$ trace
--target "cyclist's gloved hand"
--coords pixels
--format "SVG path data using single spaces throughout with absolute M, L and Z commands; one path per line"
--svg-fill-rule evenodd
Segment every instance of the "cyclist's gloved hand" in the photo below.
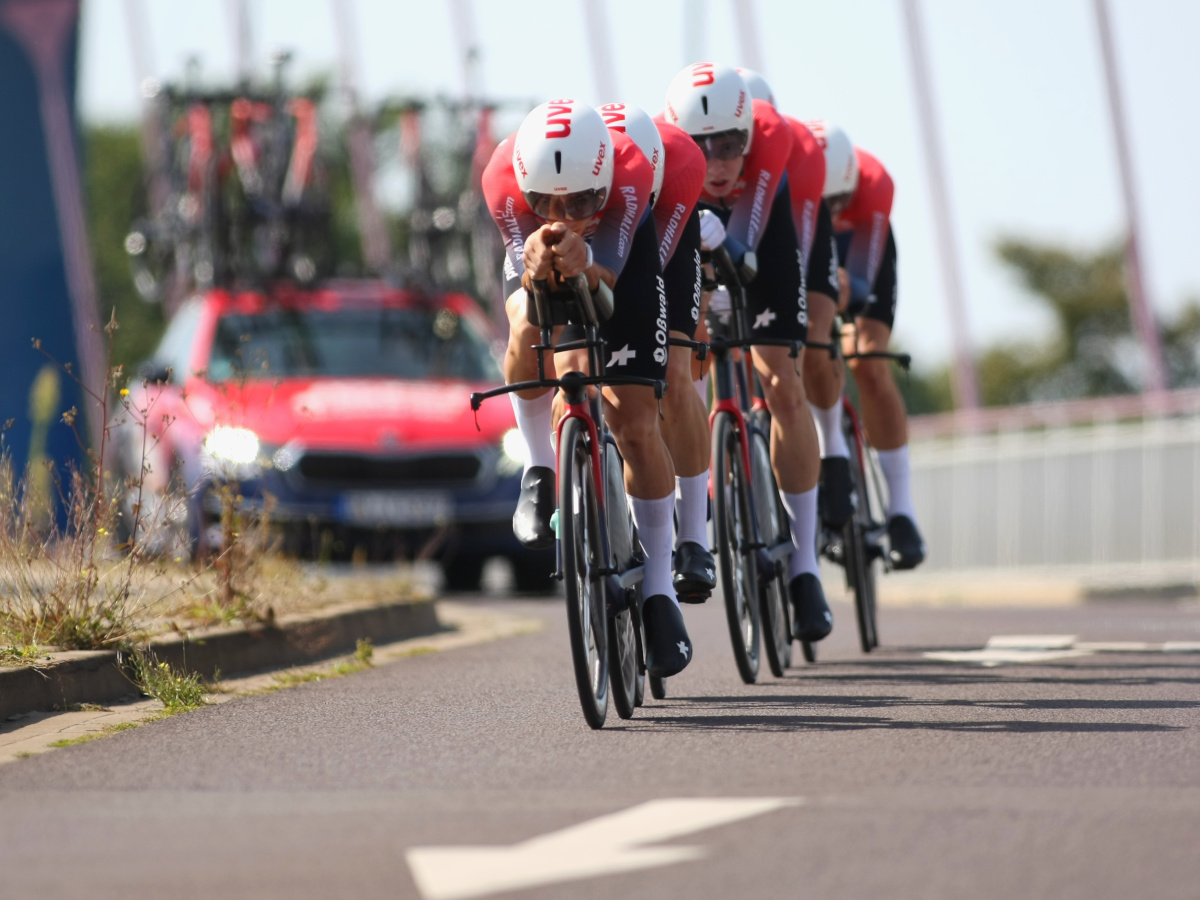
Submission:
M 710 251 L 720 246 L 726 237 L 725 227 L 718 216 L 710 210 L 701 210 L 699 214 L 701 245 L 701 250 Z

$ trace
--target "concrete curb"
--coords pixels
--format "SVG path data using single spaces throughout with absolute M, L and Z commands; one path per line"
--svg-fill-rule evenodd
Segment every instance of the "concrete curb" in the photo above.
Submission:
M 369 639 L 378 645 L 443 631 L 433 599 L 368 607 L 338 607 L 309 615 L 285 617 L 272 625 L 261 625 L 239 630 L 205 629 L 183 635 L 173 633 L 151 641 L 149 647 L 158 659 L 210 679 L 217 671 L 228 675 L 311 663 L 353 651 L 359 639 Z M 0 668 L 0 721 L 13 715 L 81 703 L 107 703 L 137 692 L 117 665 L 117 651 L 78 651 L 57 654 L 45 667 Z

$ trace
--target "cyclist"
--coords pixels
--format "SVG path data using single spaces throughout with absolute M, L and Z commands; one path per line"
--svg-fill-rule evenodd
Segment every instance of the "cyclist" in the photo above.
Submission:
M 788 186 L 800 249 L 805 261 L 810 333 L 819 341 L 830 340 L 839 295 L 838 260 L 831 215 L 823 196 L 826 178 L 826 165 L 823 147 L 809 128 L 797 119 L 783 115 L 793 134 L 792 150 L 787 164 Z M 841 425 L 841 396 L 844 380 L 841 361 L 826 353 L 813 351 L 805 354 L 803 372 L 808 404 L 816 423 L 821 455 L 819 506 L 821 517 L 830 527 L 839 528 L 852 516 L 849 451 Z M 773 92 L 761 74 L 749 69 L 739 69 L 753 96 L 775 105 Z
M 808 123 L 824 148 L 827 173 L 824 194 L 831 211 L 840 260 L 847 276 L 850 314 L 854 316 L 856 328 L 845 339 L 847 353 L 887 352 L 897 305 L 897 253 L 893 230 L 889 222 L 894 190 L 892 178 L 876 157 L 853 145 L 843 129 L 827 121 L 821 120 Z M 906 410 L 887 359 L 851 359 L 850 363 L 859 391 L 865 430 L 877 454 L 889 490 L 888 516 L 889 558 L 895 569 L 912 569 L 922 562 L 926 551 L 917 526 L 911 491 Z
M 624 132 L 637 144 L 654 168 L 654 185 L 651 201 L 667 298 L 670 337 L 691 340 L 698 326 L 701 297 L 700 226 L 696 206 L 707 168 L 703 154 L 688 135 L 675 126 L 655 122 L 644 110 L 621 103 L 609 103 L 597 108 L 612 131 Z M 663 399 L 662 433 L 673 459 L 676 474 L 674 586 L 681 601 L 704 602 L 716 586 L 715 562 L 709 547 L 707 529 L 710 453 L 706 408 L 697 394 L 686 387 L 692 378 L 692 349 L 675 345 L 668 348 L 667 377 L 668 389 Z
M 758 272 L 746 288 L 752 339 L 804 341 L 808 322 L 804 275 L 790 203 L 783 194 L 785 170 L 793 139 L 790 128 L 766 101 L 753 101 L 743 79 L 734 69 L 705 62 L 687 66 L 675 76 L 668 89 L 664 119 L 690 133 L 707 157 L 706 178 L 700 204 L 708 212 L 706 244 L 722 242 L 742 271 L 753 261 Z M 772 462 L 795 545 L 789 564 L 789 594 L 795 610 L 795 637 L 814 642 L 827 636 L 832 627 L 832 616 L 820 585 L 815 548 L 817 521 L 817 487 L 820 459 L 815 426 L 807 408 L 803 381 L 787 346 L 755 345 L 752 356 L 772 418 L 771 439 Z
M 646 215 L 653 184 L 652 166 L 628 136 L 610 133 L 596 110 L 566 98 L 542 104 L 527 115 L 517 132 L 498 145 L 483 173 L 483 195 L 506 244 L 505 291 L 510 336 L 503 367 L 507 383 L 536 379 L 540 329 L 529 321 L 527 303 L 533 280 L 547 279 L 552 289 L 560 279 L 585 274 L 591 290 L 598 291 L 602 280 L 613 291 L 614 313 L 599 329 L 611 353 L 606 368 L 616 374 L 662 380 L 666 367 L 666 304 L 652 219 Z M 626 485 L 645 558 L 643 619 L 647 638 L 646 661 L 650 673 L 662 677 L 678 673 L 691 661 L 692 648 L 672 585 L 671 558 L 674 476 L 671 458 L 659 431 L 657 399 L 649 386 L 604 387 L 605 415 L 625 462 Z M 527 461 L 514 522 L 514 534 L 530 547 L 547 546 L 555 540 L 550 521 L 555 505 L 555 454 L 551 441 L 552 393 L 537 389 L 511 394 L 517 425 L 527 445 Z M 560 364 L 563 370 L 579 369 L 577 352 L 573 365 Z M 582 336 L 571 327 L 568 341 Z M 555 367 L 547 362 L 548 378 Z

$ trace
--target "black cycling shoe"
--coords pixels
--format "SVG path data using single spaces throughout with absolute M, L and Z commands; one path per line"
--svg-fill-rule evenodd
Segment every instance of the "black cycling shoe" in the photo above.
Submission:
M 651 676 L 662 678 L 676 675 L 688 665 L 692 656 L 692 646 L 680 611 L 676 603 L 667 595 L 657 594 L 646 599 L 641 610 L 646 639 L 646 668 Z
M 921 563 L 925 557 L 925 547 L 920 534 L 913 520 L 905 515 L 896 515 L 889 519 L 887 528 L 889 540 L 889 558 L 894 569 L 899 570 L 913 569 Z
M 852 497 L 853 485 L 850 470 L 850 460 L 845 457 L 828 457 L 822 459 L 819 486 L 818 503 L 820 518 L 829 528 L 840 529 L 853 516 L 853 502 Z
M 552 546 L 555 541 L 555 534 L 550 523 L 555 507 L 555 491 L 556 483 L 554 470 L 548 467 L 532 466 L 522 477 L 520 497 L 513 518 L 513 533 L 524 546 L 533 549 L 542 549 Z
M 789 593 L 794 613 L 793 630 L 795 639 L 811 643 L 822 640 L 831 633 L 833 625 L 833 617 L 825 599 L 821 583 L 817 576 L 810 573 L 802 573 L 791 580 L 789 584 Z
M 675 550 L 673 586 L 681 602 L 702 603 L 706 601 L 716 586 L 716 574 L 715 561 L 712 553 L 699 543 L 685 541 Z

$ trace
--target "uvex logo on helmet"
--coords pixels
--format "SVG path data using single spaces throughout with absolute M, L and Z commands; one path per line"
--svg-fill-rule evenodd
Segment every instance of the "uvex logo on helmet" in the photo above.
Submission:
M 574 101 L 568 100 L 552 100 L 547 104 L 546 135 L 547 139 L 568 137 L 571 133 L 571 117 Z
M 741 117 L 744 110 L 746 97 L 745 91 L 741 91 L 739 94 L 739 98 L 735 112 L 735 116 L 739 118 Z
M 622 131 L 624 131 L 625 116 L 626 105 L 622 103 L 610 103 L 604 105 L 599 108 L 603 118 L 607 127 Z
M 692 81 L 693 87 L 702 87 L 714 83 L 714 77 L 713 64 L 708 62 L 694 64 L 692 67 Z
M 606 154 L 605 144 L 603 142 L 599 144 L 598 154 L 592 170 L 592 175 L 597 175 L 601 172 Z
M 514 155 L 518 169 L 521 175 L 528 178 L 528 172 L 523 159 L 519 148 L 516 148 Z

